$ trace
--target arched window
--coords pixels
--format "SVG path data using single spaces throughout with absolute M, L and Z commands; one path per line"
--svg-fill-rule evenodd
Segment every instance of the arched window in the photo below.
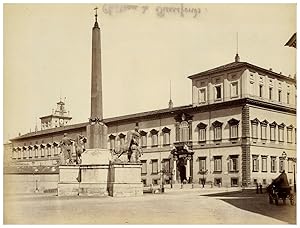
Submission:
M 155 129 L 153 129 L 149 132 L 151 133 L 152 143 L 152 147 L 154 147 L 158 146 L 158 131 Z
M 123 149 L 124 149 L 125 143 L 125 134 L 121 133 L 119 134 L 120 144 L 120 148 Z
M 115 140 L 116 136 L 111 134 L 109 137 L 110 145 L 110 149 L 113 150 L 115 149 Z
M 165 127 L 162 129 L 163 135 L 163 145 L 169 145 L 170 143 L 170 132 L 171 130 L 169 128 Z
M 147 132 L 146 132 L 142 130 L 140 131 L 141 139 L 141 146 L 143 147 L 147 147 Z

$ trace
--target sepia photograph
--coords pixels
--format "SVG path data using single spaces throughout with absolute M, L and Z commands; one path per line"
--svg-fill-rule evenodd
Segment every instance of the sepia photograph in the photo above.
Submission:
M 297 182 L 296 55 L 297 3 L 215 3 L 93 3 L 89 4 L 3 3 L 3 224 L 73 225 L 78 224 L 115 224 L 120 225 L 137 224 L 260 225 L 297 225 L 296 186 Z

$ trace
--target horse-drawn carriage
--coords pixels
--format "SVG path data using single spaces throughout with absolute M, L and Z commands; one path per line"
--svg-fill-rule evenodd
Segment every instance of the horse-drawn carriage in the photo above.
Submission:
M 267 191 L 269 194 L 269 203 L 272 204 L 273 204 L 274 201 L 276 205 L 278 205 L 280 198 L 283 202 L 283 204 L 286 204 L 286 199 L 289 199 L 291 205 L 295 205 L 295 197 L 290 186 L 289 185 L 286 173 L 284 171 L 274 180 L 273 180 L 271 184 L 267 187 Z

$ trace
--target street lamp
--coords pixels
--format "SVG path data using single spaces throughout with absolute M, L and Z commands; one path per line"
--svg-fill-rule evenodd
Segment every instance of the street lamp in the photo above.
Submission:
M 296 158 L 292 158 L 293 163 L 294 162 L 293 166 L 293 170 L 294 182 L 294 191 L 296 194 Z
M 35 179 L 35 193 L 39 192 L 38 191 L 37 183 L 37 179 L 36 179 L 34 178 L 35 174 L 36 171 L 37 173 L 38 169 L 36 167 L 32 167 L 34 168 L 33 173 L 33 181 Z

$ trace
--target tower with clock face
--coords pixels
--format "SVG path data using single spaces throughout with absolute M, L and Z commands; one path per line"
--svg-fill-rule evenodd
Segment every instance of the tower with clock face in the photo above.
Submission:
M 57 106 L 55 112 L 53 108 L 52 113 L 53 114 L 41 117 L 40 116 L 41 122 L 41 130 L 45 130 L 47 129 L 60 127 L 68 125 L 70 121 L 72 118 L 69 113 L 65 108 L 65 101 L 64 103 L 61 99 L 57 104 Z

